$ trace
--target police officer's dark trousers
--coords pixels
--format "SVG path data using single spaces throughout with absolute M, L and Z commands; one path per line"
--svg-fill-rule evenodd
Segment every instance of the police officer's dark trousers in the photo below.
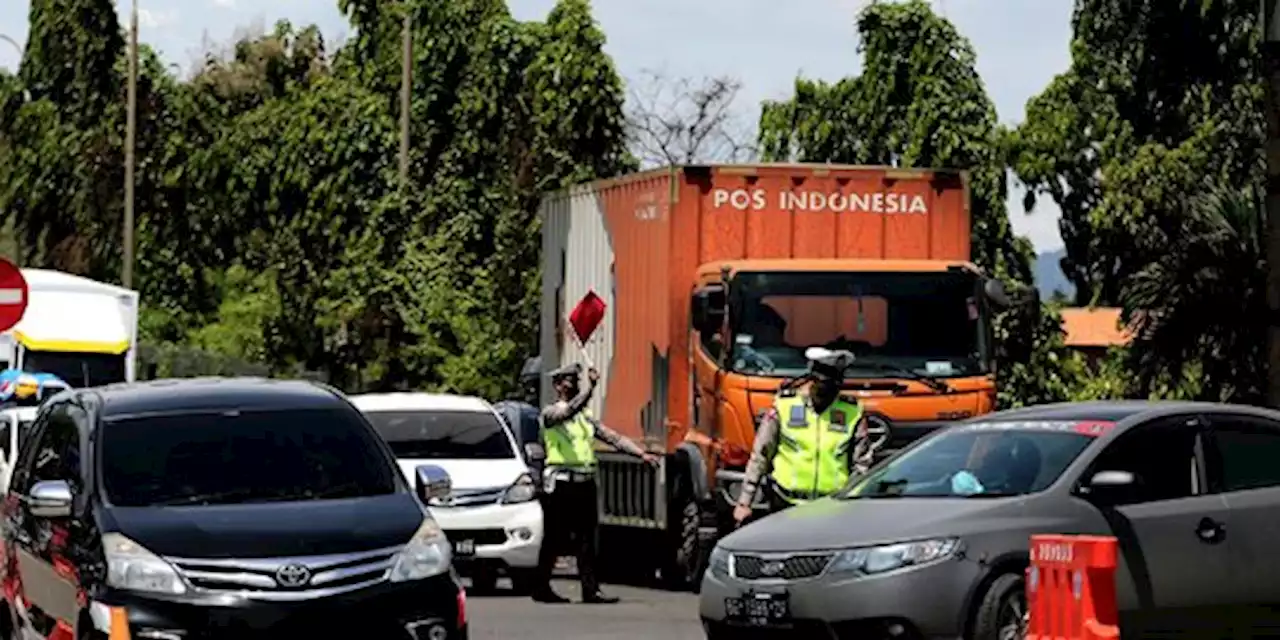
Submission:
M 558 478 L 551 492 L 542 494 L 541 500 L 544 516 L 544 536 L 534 583 L 535 592 L 547 592 L 550 588 L 550 581 L 557 559 L 564 555 L 576 555 L 578 570 L 584 596 L 591 596 L 599 593 L 599 584 L 596 572 L 598 519 L 597 485 L 593 474 L 573 474 L 571 481 Z

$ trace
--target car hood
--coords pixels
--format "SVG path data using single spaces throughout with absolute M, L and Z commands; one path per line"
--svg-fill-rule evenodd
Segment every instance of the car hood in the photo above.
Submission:
M 783 511 L 746 526 L 724 538 L 720 544 L 727 550 L 768 552 L 834 549 L 890 543 L 941 536 L 964 536 L 975 532 L 1024 526 L 1022 498 L 903 498 L 838 500 L 829 498 Z
M 191 558 L 239 558 L 323 555 L 377 549 L 407 543 L 423 522 L 424 512 L 416 498 L 407 492 L 381 496 L 335 500 L 173 507 L 114 507 L 105 510 L 103 521 L 105 531 L 117 531 L 158 555 Z
M 521 459 L 515 457 L 502 459 L 427 459 L 399 458 L 397 462 L 410 487 L 415 486 L 415 470 L 419 465 L 434 465 L 444 469 L 449 476 L 453 490 L 473 491 L 491 489 L 504 489 L 512 485 L 528 468 Z

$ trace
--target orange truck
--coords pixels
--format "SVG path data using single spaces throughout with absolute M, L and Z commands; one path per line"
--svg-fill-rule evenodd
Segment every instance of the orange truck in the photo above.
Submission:
M 964 172 L 851 166 L 767 165 L 679 166 L 584 184 L 545 196 L 541 210 L 543 262 L 540 351 L 543 369 L 589 360 L 602 372 L 591 407 L 603 423 L 665 455 L 657 470 L 615 453 L 600 452 L 601 544 L 603 562 L 655 567 L 672 587 L 694 586 L 713 540 L 726 531 L 759 419 L 782 382 L 806 371 L 805 348 L 816 345 L 851 350 L 859 357 L 844 386 L 864 403 L 872 428 L 887 434 L 886 453 L 953 421 L 993 411 L 996 399 L 991 320 L 996 308 L 1010 303 L 1001 286 L 971 263 L 968 176 Z M 568 329 L 566 314 L 591 290 L 608 304 L 604 321 L 581 350 Z M 551 401 L 551 387 L 543 384 L 543 401 Z

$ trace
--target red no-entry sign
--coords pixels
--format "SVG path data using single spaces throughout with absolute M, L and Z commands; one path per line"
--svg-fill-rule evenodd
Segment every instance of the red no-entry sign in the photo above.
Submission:
M 22 319 L 29 302 L 29 290 L 28 285 L 19 268 L 14 263 L 0 257 L 0 331 L 5 331 L 13 327 Z

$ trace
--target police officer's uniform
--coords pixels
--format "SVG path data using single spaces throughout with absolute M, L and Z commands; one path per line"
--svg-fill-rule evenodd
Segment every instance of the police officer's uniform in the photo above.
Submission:
M 596 570 L 598 507 L 594 442 L 599 439 L 639 458 L 646 452 L 633 442 L 601 424 L 586 406 L 595 387 L 590 381 L 573 399 L 554 403 L 543 408 L 541 437 L 544 454 L 543 485 L 544 538 L 534 582 L 533 599 L 544 602 L 566 602 L 550 589 L 550 580 L 557 558 L 567 550 L 569 542 L 576 553 L 584 601 L 599 603 L 617 602 L 615 598 L 600 593 Z M 551 372 L 552 381 L 581 376 L 581 367 L 575 364 Z
M 772 490 L 767 497 L 771 512 L 833 494 L 848 482 L 852 470 L 864 470 L 870 463 L 872 453 L 862 407 L 856 397 L 840 394 L 820 413 L 814 405 L 811 393 L 807 391 L 781 392 L 762 418 L 737 505 L 751 507 L 762 480 L 768 476 Z M 819 379 L 818 384 L 839 384 L 853 357 L 848 351 L 828 352 L 821 360 L 811 362 L 811 370 Z

